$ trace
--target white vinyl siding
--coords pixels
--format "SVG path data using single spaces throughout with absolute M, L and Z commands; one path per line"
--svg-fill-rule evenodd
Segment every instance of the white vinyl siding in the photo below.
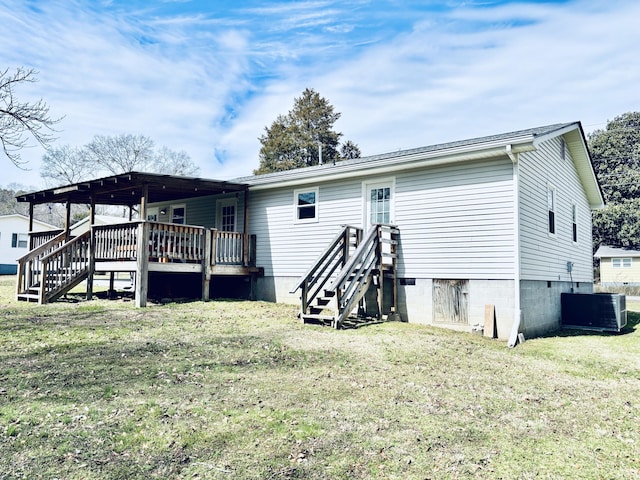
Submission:
M 419 171 L 402 173 L 396 176 L 395 222 L 400 228 L 400 255 L 398 265 L 398 276 L 405 277 L 451 279 L 496 279 L 513 278 L 514 266 L 513 184 L 512 165 L 510 161 L 503 159 L 469 164 L 438 167 Z
M 587 199 L 577 174 L 569 149 L 565 149 L 565 160 L 561 159 L 561 138 L 554 138 L 539 145 L 536 151 L 520 154 L 519 168 L 520 174 L 520 228 L 521 256 L 521 280 L 568 281 L 589 282 L 593 281 L 591 234 L 591 213 Z M 548 185 L 555 187 L 555 235 L 549 235 Z M 575 205 L 575 221 L 577 242 L 573 241 L 574 216 L 572 206 Z M 574 264 L 571 277 L 566 268 L 568 260 Z
M 308 223 L 292 223 L 292 199 L 296 188 L 290 187 L 254 191 L 250 192 L 250 232 L 257 235 L 257 265 L 265 268 L 265 276 L 299 277 L 306 271 L 345 224 L 361 226 L 362 210 L 361 179 L 322 183 L 318 185 L 319 208 L 321 212 L 318 222 Z
M 186 207 L 188 214 L 188 225 L 201 226 L 208 228 L 215 228 L 217 224 L 216 219 L 216 205 L 218 200 L 222 200 L 236 198 L 236 230 L 241 232 L 244 224 L 244 194 L 241 192 L 237 193 L 229 193 L 220 195 L 199 197 L 188 199 L 181 201 Z M 155 203 L 152 208 L 159 208 L 158 222 L 170 222 L 170 203 Z M 165 213 L 161 213 L 164 209 Z
M 400 174 L 395 177 L 395 224 L 400 227 L 401 251 L 398 266 L 399 276 L 448 279 L 496 279 L 513 278 L 514 262 L 512 168 L 509 160 L 495 160 L 467 165 L 445 166 Z M 371 184 L 388 180 L 384 177 L 348 180 L 319 184 L 320 207 L 322 212 L 319 222 L 310 224 L 291 224 L 291 203 L 294 187 L 255 191 L 251 193 L 251 232 L 257 235 L 257 264 L 265 268 L 265 276 L 281 276 L 296 277 L 302 275 L 344 225 L 362 226 L 364 205 L 362 193 L 362 181 Z

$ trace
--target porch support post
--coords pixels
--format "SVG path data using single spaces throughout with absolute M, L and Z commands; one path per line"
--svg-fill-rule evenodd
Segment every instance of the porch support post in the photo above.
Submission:
M 144 185 L 142 191 L 139 208 L 140 220 L 146 222 L 147 220 L 147 213 L 149 189 L 148 185 Z M 130 208 L 130 212 L 132 211 Z M 131 212 L 130 215 L 131 218 Z
M 28 228 L 29 238 L 29 251 L 33 250 L 34 246 L 33 244 L 33 240 L 31 234 L 33 232 L 34 220 L 34 205 L 31 201 L 29 204 L 29 224 Z
M 67 200 L 66 205 L 65 226 L 64 224 L 65 236 L 65 241 L 69 241 L 70 237 L 70 233 L 71 211 L 71 204 L 69 200 Z
M 137 234 L 136 273 L 135 298 L 135 303 L 136 307 L 146 307 L 148 291 L 148 274 L 149 254 L 148 249 L 149 227 L 149 222 L 143 221 L 138 224 Z
M 95 201 L 92 195 L 90 201 L 90 231 L 89 256 L 88 275 L 87 280 L 86 299 L 91 301 L 93 294 L 93 283 L 95 268 L 95 249 L 96 245 L 94 228 L 95 218 Z
M 204 230 L 204 250 L 202 270 L 203 277 L 202 282 L 202 300 L 207 302 L 210 298 L 211 265 L 212 235 L 212 231 L 208 228 Z
M 248 203 L 249 201 L 249 192 L 248 188 L 245 188 L 244 193 L 244 215 L 243 238 L 243 264 L 245 267 L 250 265 L 249 260 L 250 260 L 249 251 L 249 231 L 248 233 L 249 217 Z

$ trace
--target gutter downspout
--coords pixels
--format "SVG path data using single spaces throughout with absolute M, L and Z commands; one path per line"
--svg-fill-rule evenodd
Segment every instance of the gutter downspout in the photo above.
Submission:
M 512 162 L 513 182 L 514 231 L 514 289 L 514 315 L 511 333 L 509 337 L 508 346 L 511 348 L 517 344 L 522 315 L 521 307 L 520 288 L 520 218 L 519 195 L 519 154 L 512 151 L 512 145 L 508 144 L 505 148 L 505 152 Z

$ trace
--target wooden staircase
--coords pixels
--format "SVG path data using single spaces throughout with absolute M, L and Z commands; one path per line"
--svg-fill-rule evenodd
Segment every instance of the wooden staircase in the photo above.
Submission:
M 327 323 L 338 329 L 349 317 L 365 317 L 364 299 L 372 284 L 376 287 L 377 320 L 383 320 L 384 302 L 384 278 L 391 278 L 393 282 L 393 300 L 391 310 L 395 314 L 396 306 L 396 250 L 399 232 L 395 226 L 378 224 L 372 226 L 363 238 L 361 228 L 345 226 L 293 288 L 291 294 L 301 288 L 301 309 L 299 315 L 303 322 Z
M 90 261 L 90 231 L 67 242 L 64 232 L 34 249 L 18 260 L 18 272 L 16 298 L 21 301 L 32 301 L 42 304 L 54 301 L 84 280 L 88 277 Z

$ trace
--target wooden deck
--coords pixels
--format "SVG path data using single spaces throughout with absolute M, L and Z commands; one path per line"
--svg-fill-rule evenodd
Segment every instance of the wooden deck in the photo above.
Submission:
M 138 279 L 136 283 L 136 304 L 143 307 L 146 303 L 149 272 L 176 273 L 202 273 L 202 299 L 208 299 L 211 278 L 217 276 L 254 276 L 262 271 L 255 264 L 255 236 L 245 233 L 220 231 L 197 226 L 171 224 L 143 221 L 133 221 L 112 225 L 93 226 L 90 232 L 74 239 L 65 238 L 64 233 L 48 232 L 31 235 L 31 245 L 35 247 L 19 261 L 17 285 L 17 298 L 25 300 L 36 300 L 40 303 L 46 303 L 53 300 L 81 281 L 87 279 L 88 286 L 87 296 L 91 298 L 93 274 L 97 272 L 135 272 Z

